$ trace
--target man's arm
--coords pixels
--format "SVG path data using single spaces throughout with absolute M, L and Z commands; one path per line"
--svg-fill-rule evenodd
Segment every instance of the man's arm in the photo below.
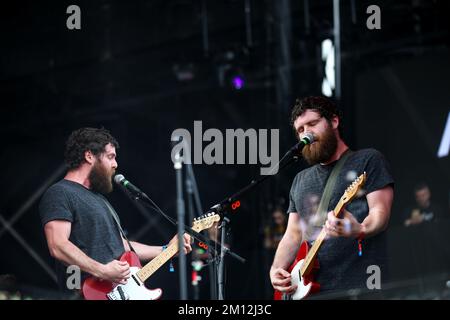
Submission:
M 392 186 L 387 186 L 379 190 L 372 192 L 367 195 L 367 199 L 369 210 L 368 216 L 365 218 L 361 224 L 365 237 L 369 237 L 374 236 L 379 233 L 383 231 L 387 228 L 390 218 L 391 210 L 394 194 Z
M 127 263 L 115 260 L 105 265 L 100 263 L 89 257 L 69 240 L 71 229 L 71 222 L 62 220 L 54 220 L 45 224 L 44 230 L 51 256 L 67 265 L 77 265 L 81 270 L 99 278 L 115 282 L 125 283 L 125 279 L 129 277 L 129 267 Z
M 136 253 L 141 261 L 148 261 L 154 258 L 163 251 L 162 246 L 152 246 L 144 244 L 134 241 L 130 241 L 131 244 Z M 128 252 L 130 250 L 129 246 L 126 240 L 124 238 L 123 240 L 124 246 Z
M 292 292 L 296 287 L 291 285 L 291 277 L 290 273 L 286 271 L 291 263 L 293 262 L 302 240 L 302 231 L 300 227 L 300 218 L 298 213 L 290 213 L 289 216 L 287 228 L 278 246 L 270 272 L 270 276 L 273 287 L 277 290 L 283 292 Z
M 411 225 L 416 225 L 422 223 L 424 219 L 424 215 L 420 213 L 420 210 L 418 209 L 413 209 L 411 213 L 409 218 L 404 221 L 404 225 L 407 227 Z
M 362 233 L 364 233 L 364 237 L 371 237 L 383 231 L 387 228 L 389 222 L 394 193 L 392 186 L 387 186 L 383 188 L 370 193 L 366 196 L 369 209 L 368 215 L 360 225 L 356 219 L 350 212 L 344 210 L 342 218 L 336 218 L 331 210 L 328 214 L 328 218 L 325 225 L 328 235 L 334 237 L 339 237 L 339 236 L 356 238 Z
M 154 258 L 162 252 L 162 246 L 152 246 L 148 245 L 138 242 L 134 241 L 130 241 L 131 245 L 134 249 L 136 253 L 141 261 L 148 261 Z M 191 244 L 190 246 L 191 237 L 185 233 L 184 238 L 184 253 L 188 253 L 192 251 Z M 129 246 L 126 240 L 122 238 L 126 250 L 130 250 Z M 169 243 L 169 245 L 178 240 L 177 235 L 175 235 Z

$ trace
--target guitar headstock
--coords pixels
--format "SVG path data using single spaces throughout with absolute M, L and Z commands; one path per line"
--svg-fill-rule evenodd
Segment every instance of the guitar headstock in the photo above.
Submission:
M 196 231 L 197 232 L 210 228 L 216 222 L 220 221 L 220 215 L 219 215 L 215 213 L 209 213 L 194 219 L 193 225 L 192 229 Z
M 341 200 L 344 204 L 350 201 L 355 197 L 357 193 L 362 187 L 366 181 L 366 172 L 362 173 L 357 179 L 355 179 L 352 183 L 345 191 L 341 199 Z

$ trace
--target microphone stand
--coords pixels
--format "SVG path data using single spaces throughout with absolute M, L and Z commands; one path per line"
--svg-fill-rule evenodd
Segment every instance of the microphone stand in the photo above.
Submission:
M 228 248 L 223 248 L 222 244 L 210 239 L 199 233 L 195 231 L 190 227 L 185 225 L 184 223 L 175 221 L 174 219 L 168 216 L 143 192 L 138 192 L 134 193 L 127 189 L 122 186 L 121 185 L 121 189 L 131 198 L 136 201 L 140 201 L 149 208 L 158 212 L 171 223 L 177 227 L 181 223 L 184 230 L 184 232 L 189 234 L 195 239 L 200 242 L 204 243 L 208 246 L 208 250 L 210 251 L 212 256 L 218 257 L 219 255 L 218 251 L 214 248 L 220 247 L 233 257 L 242 263 L 245 263 L 246 260 L 233 252 L 228 250 Z M 213 209 L 204 214 L 206 215 L 213 213 Z M 184 246 L 178 246 L 182 248 Z M 216 259 L 212 259 L 213 262 Z M 182 243 L 184 242 L 182 238 Z
M 180 300 L 187 300 L 187 280 L 186 255 L 184 252 L 184 234 L 185 230 L 184 226 L 185 216 L 185 207 L 183 195 L 182 179 L 182 157 L 178 152 L 175 156 L 174 166 L 176 173 L 176 180 L 177 200 L 178 236 L 178 242 L 179 254 L 178 258 L 179 262 L 179 273 L 180 295 Z
M 186 188 L 188 200 L 188 205 L 189 221 L 193 221 L 199 211 L 201 214 L 203 211 L 200 199 L 199 191 L 197 185 L 196 180 L 193 169 L 191 163 L 185 163 L 186 173 Z M 202 268 L 202 264 L 203 264 L 200 260 L 199 253 L 195 250 L 193 250 L 193 254 L 191 256 L 193 297 L 194 300 L 199 300 L 200 296 L 199 281 L 201 280 L 201 276 L 197 274 Z M 210 291 L 210 296 L 212 300 L 215 300 L 216 298 L 215 286 L 214 281 L 209 281 Z M 214 267 L 212 263 L 207 263 L 209 274 L 210 279 L 216 279 Z M 206 234 L 207 231 L 203 230 L 202 233 Z
M 218 300 L 224 300 L 224 263 L 225 255 L 227 252 L 228 248 L 225 247 L 225 240 L 227 223 L 230 221 L 226 216 L 223 216 L 223 219 L 221 225 L 221 242 L 222 246 L 221 247 L 219 263 L 218 269 Z
M 226 229 L 230 221 L 227 215 L 230 209 L 236 210 L 237 201 L 245 194 L 267 179 L 273 175 L 266 175 L 256 180 L 252 180 L 251 183 L 246 186 L 234 194 L 228 197 L 223 200 L 218 204 L 214 205 L 210 210 L 218 213 L 222 216 L 221 231 L 221 247 L 220 255 L 219 259 L 218 274 L 218 300 L 224 300 L 224 258 L 227 253 L 233 256 L 232 252 L 228 248 L 224 246 L 225 236 L 227 233 Z M 277 174 L 282 170 L 291 164 L 298 160 L 298 156 L 293 156 L 282 166 L 278 170 Z M 291 155 L 291 154 L 299 149 L 292 147 L 278 163 L 275 168 L 287 157 Z

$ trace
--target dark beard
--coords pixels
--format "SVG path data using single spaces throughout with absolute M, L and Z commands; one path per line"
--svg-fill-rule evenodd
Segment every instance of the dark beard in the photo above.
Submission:
M 336 151 L 337 147 L 337 139 L 333 131 L 329 125 L 323 136 L 319 137 L 318 141 L 313 144 L 305 146 L 302 151 L 302 154 L 305 160 L 311 165 L 328 162 L 333 155 Z
M 101 165 L 101 160 L 97 159 L 99 160 L 93 166 L 89 175 L 90 186 L 93 191 L 103 194 L 107 194 L 112 192 L 113 188 L 112 179 L 112 175 L 108 171 L 105 166 Z

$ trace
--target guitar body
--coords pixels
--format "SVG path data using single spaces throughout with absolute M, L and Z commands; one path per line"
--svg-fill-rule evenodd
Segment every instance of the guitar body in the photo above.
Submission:
M 309 243 L 307 241 L 303 241 L 298 252 L 296 257 L 293 263 L 288 270 L 291 274 L 291 283 L 297 285 L 296 291 L 292 294 L 286 294 L 279 291 L 275 290 L 274 295 L 274 300 L 300 300 L 306 297 L 311 294 L 318 292 L 320 289 L 320 284 L 314 281 L 314 276 L 319 268 L 319 264 L 316 258 L 313 263 L 313 267 L 309 274 L 303 277 L 300 276 L 300 270 L 306 257 L 308 254 L 310 247 Z
M 126 261 L 130 266 L 130 277 L 125 285 L 117 284 L 104 280 L 102 280 L 92 277 L 87 278 L 83 283 L 82 290 L 83 297 L 87 300 L 154 300 L 159 299 L 162 294 L 162 290 L 158 288 L 153 290 L 147 289 L 137 276 L 136 274 L 142 267 L 139 258 L 134 252 L 128 251 L 121 256 L 120 261 Z

